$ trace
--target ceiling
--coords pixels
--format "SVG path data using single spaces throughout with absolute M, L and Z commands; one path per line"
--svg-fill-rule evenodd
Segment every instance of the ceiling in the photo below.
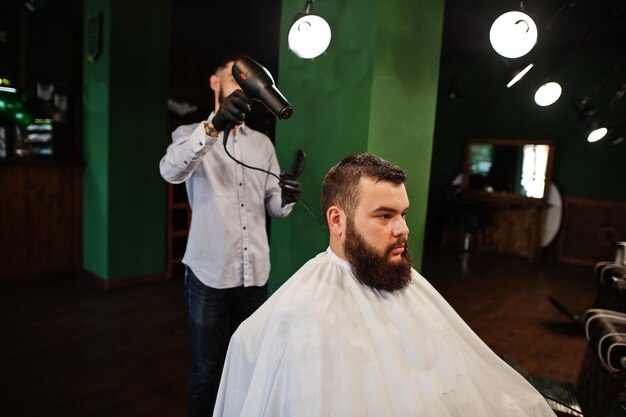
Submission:
M 570 102 L 579 119 L 584 120 L 595 114 L 603 112 L 614 126 L 626 124 L 626 100 L 621 100 L 626 92 L 626 0 L 535 0 L 523 2 L 524 11 L 534 19 L 538 28 L 538 40 L 532 51 L 524 59 L 535 64 L 535 68 L 520 84 L 531 82 L 540 84 L 546 81 L 555 81 L 548 75 L 554 75 L 577 81 L 564 86 L 563 99 Z M 512 10 L 520 10 L 520 2 L 509 0 L 446 0 L 441 57 L 441 69 L 451 75 L 440 79 L 442 84 L 440 95 L 452 98 L 451 91 L 458 97 L 463 97 L 463 87 L 467 87 L 467 78 L 464 85 L 457 86 L 455 73 L 462 73 L 464 63 L 475 61 L 478 56 L 483 62 L 506 63 L 492 48 L 489 42 L 489 31 L 494 20 L 503 13 Z M 504 89 L 504 69 L 502 65 L 502 77 L 494 80 L 494 86 L 482 86 L 484 91 L 494 88 Z M 584 61 L 582 56 L 589 57 L 589 51 L 602 51 L 594 55 L 598 60 L 591 62 Z
M 522 2 L 511 0 L 445 0 L 441 56 L 441 71 L 457 66 L 460 61 L 480 56 L 487 61 L 502 61 L 489 44 L 489 31 L 492 23 L 501 13 L 522 8 L 536 21 L 539 34 L 537 44 L 528 57 L 541 56 L 540 62 L 535 61 L 534 78 L 553 71 L 560 67 L 567 71 L 575 67 L 575 56 L 579 50 L 609 46 L 623 50 L 626 57 L 626 0 L 531 0 Z M 205 0 L 172 0 L 172 47 L 190 49 L 210 60 L 216 60 L 234 51 L 246 53 L 261 62 L 272 74 L 277 75 L 280 32 L 281 0 L 240 0 L 236 2 L 223 2 L 218 5 Z M 613 67 L 612 80 L 604 89 L 607 98 L 602 99 L 608 103 L 622 84 L 626 86 L 626 67 L 616 68 L 613 62 L 600 62 L 595 69 L 589 69 L 589 79 L 569 91 L 569 100 L 578 100 L 593 89 L 599 79 Z M 443 95 L 450 87 L 449 75 L 441 79 Z M 504 73 L 502 79 L 494 80 L 494 88 L 502 88 Z
M 496 55 L 488 41 L 490 25 L 501 14 L 510 10 L 519 10 L 522 4 L 525 12 L 533 17 L 538 26 L 539 38 L 536 49 L 558 47 L 564 51 L 589 46 L 612 44 L 621 45 L 626 50 L 626 0 L 532 0 L 523 2 L 511 0 L 446 0 L 442 42 L 442 63 L 458 55 L 491 54 Z M 234 50 L 250 54 L 266 65 L 271 70 L 277 68 L 279 43 L 281 4 L 280 0 L 240 0 L 236 2 L 221 2 L 218 7 L 212 2 L 201 0 L 172 0 L 172 45 L 192 49 L 208 56 L 225 55 Z
M 215 2 L 204 0 L 172 0 L 172 17 L 171 21 L 172 47 L 194 50 L 208 59 L 218 62 L 225 56 L 230 55 L 235 52 L 244 53 L 253 57 L 267 67 L 271 72 L 276 69 L 278 59 L 280 28 L 281 0 L 239 0 L 235 2 L 220 2 L 218 6 Z
M 523 2 L 525 12 L 535 19 L 539 34 L 537 48 L 567 47 L 577 44 L 597 45 L 611 43 L 626 45 L 626 0 L 532 0 Z M 502 13 L 512 10 L 520 10 L 520 2 L 509 0 L 479 0 L 475 1 L 459 0 L 446 0 L 444 22 L 442 49 L 442 57 L 462 51 L 469 54 L 493 52 L 488 41 L 491 24 Z

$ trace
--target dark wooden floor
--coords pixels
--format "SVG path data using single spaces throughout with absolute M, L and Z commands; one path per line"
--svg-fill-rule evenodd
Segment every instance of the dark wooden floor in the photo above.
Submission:
M 185 415 L 186 377 L 189 358 L 186 337 L 182 280 L 152 283 L 105 293 L 81 276 L 67 276 L 56 279 L 39 279 L 0 290 L 0 416 L 91 416 L 162 416 L 172 417 Z M 529 265 L 525 260 L 513 257 L 483 255 L 463 260 L 455 252 L 427 251 L 425 258 L 423 275 L 427 277 L 477 333 L 494 350 L 532 373 L 569 381 L 575 380 L 585 345 L 584 337 L 547 302 L 546 296 L 553 295 L 577 310 L 588 308 L 594 299 L 595 290 L 591 269 L 557 264 Z
M 526 260 L 511 256 L 483 254 L 464 258 L 451 251 L 426 251 L 425 256 L 423 274 L 435 287 L 469 325 L 494 352 L 535 375 L 575 382 L 586 345 L 583 330 L 556 310 L 546 298 L 552 296 L 573 310 L 583 311 L 591 307 L 595 299 L 596 289 L 592 268 L 547 262 L 531 265 Z

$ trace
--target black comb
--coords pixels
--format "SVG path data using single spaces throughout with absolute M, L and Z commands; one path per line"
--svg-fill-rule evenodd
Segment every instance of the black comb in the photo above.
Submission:
M 299 148 L 296 152 L 292 168 L 291 175 L 292 179 L 296 179 L 302 173 L 304 169 L 306 159 L 306 155 L 304 151 Z

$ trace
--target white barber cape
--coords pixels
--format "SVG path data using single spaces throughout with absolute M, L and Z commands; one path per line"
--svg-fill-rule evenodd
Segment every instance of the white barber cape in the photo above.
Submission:
M 482 417 L 555 416 L 544 399 L 526 380 L 494 354 L 429 283 L 413 269 L 413 280 L 406 289 L 393 293 L 375 290 L 358 283 L 348 264 L 329 249 L 308 262 L 239 327 L 231 339 L 222 375 L 214 416 L 238 417 L 369 416 Z

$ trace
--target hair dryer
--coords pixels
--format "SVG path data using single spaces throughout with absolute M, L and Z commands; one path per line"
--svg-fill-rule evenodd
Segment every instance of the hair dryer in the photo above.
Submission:
M 232 75 L 247 96 L 264 104 L 274 115 L 280 119 L 287 119 L 292 115 L 293 109 L 286 99 L 275 86 L 273 78 L 267 69 L 249 57 L 242 57 L 235 62 L 232 68 Z

